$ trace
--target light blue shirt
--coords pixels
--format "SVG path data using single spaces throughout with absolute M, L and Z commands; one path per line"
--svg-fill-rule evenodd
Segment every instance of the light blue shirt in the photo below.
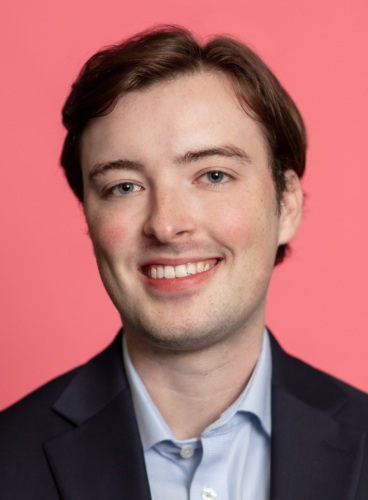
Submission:
M 249 382 L 240 396 L 218 419 L 204 430 L 199 439 L 178 440 L 170 430 L 153 402 L 132 363 L 124 340 L 123 357 L 142 443 L 152 500 L 269 500 L 270 474 L 271 409 L 271 381 L 272 365 L 269 335 L 265 329 L 261 353 Z

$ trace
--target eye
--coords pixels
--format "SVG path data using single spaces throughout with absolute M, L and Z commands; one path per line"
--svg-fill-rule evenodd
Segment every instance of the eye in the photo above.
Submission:
M 109 188 L 104 192 L 105 196 L 115 196 L 115 197 L 127 195 L 141 190 L 143 188 L 142 187 L 132 182 L 123 182 L 121 183 L 116 185 Z
M 212 184 L 222 184 L 229 181 L 232 177 L 230 175 L 218 170 L 211 170 L 213 171 L 209 171 L 202 175 L 199 179 L 200 182 Z

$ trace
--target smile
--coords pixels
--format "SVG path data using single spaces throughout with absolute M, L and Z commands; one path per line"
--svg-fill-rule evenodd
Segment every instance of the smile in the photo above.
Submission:
M 161 265 L 157 264 L 145 266 L 142 271 L 146 275 L 154 279 L 172 279 L 183 278 L 191 276 L 208 271 L 214 267 L 219 261 L 219 259 L 208 259 L 210 260 L 200 261 L 191 263 L 176 265 L 178 266 Z

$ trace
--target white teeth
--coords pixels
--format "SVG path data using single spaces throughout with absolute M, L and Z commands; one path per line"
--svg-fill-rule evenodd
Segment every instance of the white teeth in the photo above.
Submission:
M 148 276 L 155 279 L 160 279 L 164 278 L 169 279 L 180 278 L 190 276 L 207 271 L 216 265 L 217 261 L 213 258 L 210 263 L 208 262 L 204 263 L 203 261 L 194 263 L 183 264 L 176 266 L 170 266 L 154 265 L 150 266 L 147 272 Z
M 187 273 L 190 275 L 198 274 L 197 273 L 196 265 L 193 263 L 188 263 L 187 266 Z
M 165 266 L 164 269 L 164 277 L 167 279 L 171 279 L 175 278 L 176 273 L 175 272 L 175 268 L 171 266 Z
M 175 273 L 176 277 L 183 277 L 187 276 L 187 266 L 185 265 L 179 265 L 175 267 Z
M 202 262 L 198 262 L 196 265 L 196 269 L 198 273 L 203 272 L 204 270 L 204 263 Z

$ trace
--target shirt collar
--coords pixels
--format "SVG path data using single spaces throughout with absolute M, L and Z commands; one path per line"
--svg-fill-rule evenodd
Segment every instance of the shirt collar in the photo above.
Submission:
M 269 334 L 265 328 L 264 332 L 261 352 L 251 377 L 246 387 L 234 403 L 222 413 L 218 420 L 209 426 L 203 433 L 208 433 L 212 430 L 219 427 L 229 421 L 235 413 L 251 413 L 256 416 L 261 426 L 270 438 L 271 432 L 271 385 L 272 361 Z M 161 441 L 178 441 L 170 430 L 151 398 L 140 377 L 135 369 L 130 357 L 124 335 L 123 337 L 123 360 L 131 392 L 133 404 L 143 447 L 145 451 Z
M 261 425 L 269 437 L 271 434 L 271 389 L 272 367 L 272 360 L 270 338 L 267 330 L 265 327 L 261 352 L 251 377 L 245 389 L 238 399 L 240 399 L 239 406 L 236 411 L 241 411 L 253 413 L 259 420 Z
M 138 374 L 131 360 L 124 334 L 123 337 L 123 359 L 132 397 L 133 404 L 142 443 L 144 450 L 147 450 L 159 442 L 167 440 L 175 440 L 174 436 L 161 415 L 151 398 L 142 380 Z

